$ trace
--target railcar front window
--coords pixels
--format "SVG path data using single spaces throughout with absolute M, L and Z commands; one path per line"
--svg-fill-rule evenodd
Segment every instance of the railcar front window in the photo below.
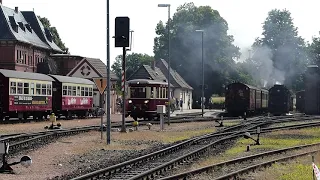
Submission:
M 131 89 L 130 87 L 130 94 L 131 98 L 146 98 L 146 88 L 136 88 L 132 87 Z

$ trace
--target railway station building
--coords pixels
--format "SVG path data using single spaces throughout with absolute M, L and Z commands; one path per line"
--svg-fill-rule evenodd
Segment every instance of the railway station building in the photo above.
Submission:
M 183 109 L 192 109 L 192 103 L 193 101 L 192 96 L 193 88 L 180 76 L 178 72 L 171 68 L 170 69 L 170 77 L 171 87 L 174 87 L 170 89 L 171 98 L 175 99 L 180 101 L 181 99 L 183 102 Z M 161 60 L 156 60 L 151 63 L 151 65 L 143 65 L 129 77 L 128 76 L 127 81 L 129 80 L 138 79 L 148 79 L 162 81 L 167 82 L 168 70 L 168 66 L 167 62 L 163 59 L 159 59 Z M 187 106 L 190 105 L 189 107 Z
M 107 78 L 107 73 L 106 66 L 100 59 L 90 58 L 84 57 L 81 61 L 76 64 L 66 76 L 85 78 L 93 81 L 93 78 Z M 116 99 L 118 98 L 116 92 L 115 88 L 116 86 L 116 82 L 118 78 L 113 72 L 110 72 L 111 88 L 110 100 L 111 110 L 111 114 L 115 114 L 116 112 Z M 97 87 L 95 86 L 94 85 L 93 100 L 94 107 L 99 107 L 100 101 L 100 93 Z M 106 101 L 104 101 L 104 108 L 106 108 Z M 104 97 L 106 97 L 106 92 L 105 90 Z M 72 62 L 70 66 L 73 65 Z
M 63 51 L 54 43 L 52 35 L 48 29 L 44 27 L 36 15 L 33 11 L 19 11 L 18 6 L 13 9 L 9 8 L 2 5 L 2 0 L 0 0 L 0 67 L 3 69 L 15 70 L 19 71 L 32 72 L 37 72 L 38 65 L 48 60 L 50 61 L 50 54 L 63 53 Z

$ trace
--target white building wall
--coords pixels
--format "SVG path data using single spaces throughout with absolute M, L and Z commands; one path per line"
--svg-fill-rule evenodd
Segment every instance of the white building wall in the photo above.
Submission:
M 181 98 L 183 101 L 183 109 L 189 109 L 188 106 L 188 101 L 190 97 L 190 109 L 192 109 L 192 100 L 193 102 L 192 95 L 192 91 L 190 90 L 186 90 L 179 88 L 178 88 L 174 90 L 174 98 L 179 99 L 179 102 Z

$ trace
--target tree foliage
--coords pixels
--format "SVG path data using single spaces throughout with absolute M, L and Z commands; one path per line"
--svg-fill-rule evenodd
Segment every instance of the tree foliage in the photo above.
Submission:
M 311 63 L 310 61 L 310 63 L 318 65 L 320 68 L 320 37 L 313 37 L 312 40 L 311 44 L 309 44 L 308 49 L 308 51 Z
M 303 39 L 298 34 L 298 28 L 294 26 L 291 14 L 288 10 L 282 10 L 274 9 L 269 12 L 267 17 L 263 24 L 262 38 L 257 38 L 253 45 L 253 55 L 246 64 L 251 67 L 246 69 L 256 78 L 256 82 L 263 86 L 267 84 L 271 86 L 276 83 L 284 84 L 290 88 L 295 90 L 299 90 L 303 88 L 303 84 L 302 75 L 305 69 L 308 60 L 306 50 L 306 45 Z
M 126 77 L 128 78 L 137 70 L 138 70 L 141 65 L 150 65 L 151 63 L 154 59 L 153 57 L 146 54 L 137 53 L 133 53 L 131 54 L 127 54 L 126 57 Z M 121 83 L 121 79 L 122 61 L 123 57 L 122 55 L 118 55 L 115 60 L 111 67 L 112 71 L 116 74 L 119 79 L 118 84 L 119 86 Z
M 59 47 L 60 47 L 60 49 L 67 53 L 68 53 L 68 49 L 62 41 L 56 28 L 57 27 L 52 27 L 49 20 L 45 17 L 42 17 L 38 16 L 39 20 L 40 20 L 44 27 L 48 28 L 52 34 L 54 43 Z
M 224 92 L 224 85 L 233 80 L 241 80 L 246 81 L 246 75 L 240 73 L 242 69 L 237 67 L 235 62 L 233 59 L 240 56 L 239 48 L 233 45 L 233 36 L 227 34 L 228 26 L 226 20 L 221 17 L 218 11 L 213 9 L 209 6 L 201 6 L 197 7 L 192 3 L 186 3 L 177 8 L 177 11 L 171 20 L 170 18 L 170 56 L 170 64 L 194 89 L 194 94 L 199 97 L 201 90 L 199 87 L 201 86 L 202 68 L 201 64 L 202 60 L 202 39 L 201 32 L 196 32 L 196 30 L 204 30 L 204 36 L 203 40 L 204 50 L 204 64 L 205 84 L 209 87 L 205 91 L 205 96 L 207 100 L 214 93 L 220 94 Z M 157 35 L 154 40 L 154 53 L 156 59 L 168 59 L 168 23 L 164 24 L 161 20 L 157 25 L 155 30 Z

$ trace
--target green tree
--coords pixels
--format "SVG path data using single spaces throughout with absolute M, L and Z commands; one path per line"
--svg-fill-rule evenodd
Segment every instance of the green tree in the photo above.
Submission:
M 310 59 L 311 63 L 315 64 L 319 66 L 320 66 L 320 37 L 313 37 L 312 40 L 311 44 L 309 44 L 308 49 Z
M 170 52 L 171 56 L 170 61 L 171 65 L 194 89 L 195 98 L 199 98 L 201 90 L 199 87 L 201 87 L 202 68 L 201 64 L 202 60 L 201 52 L 202 48 L 202 37 L 200 32 L 196 32 L 195 30 L 204 30 L 204 38 L 203 42 L 204 46 L 204 62 L 205 84 L 209 87 L 205 91 L 205 96 L 207 100 L 213 93 L 220 94 L 224 92 L 223 84 L 225 85 L 232 80 L 239 77 L 237 71 L 235 62 L 233 59 L 240 56 L 239 48 L 233 45 L 233 36 L 227 34 L 228 28 L 227 22 L 220 16 L 219 12 L 213 9 L 209 6 L 201 6 L 197 7 L 192 3 L 186 3 L 177 8 L 177 10 L 170 22 L 170 36 L 171 41 Z M 164 24 L 161 20 L 157 25 L 155 30 L 157 35 L 154 40 L 154 50 L 155 58 L 157 59 L 161 58 L 167 60 L 168 54 L 168 23 Z
M 263 27 L 262 38 L 257 38 L 253 46 L 253 50 L 254 52 L 252 58 L 250 59 L 251 63 L 254 67 L 255 73 L 259 75 L 257 80 L 267 81 L 270 87 L 277 82 L 285 85 L 294 90 L 300 90 L 303 86 L 302 75 L 305 69 L 307 62 L 306 44 L 302 38 L 298 34 L 298 28 L 294 26 L 291 14 L 288 10 L 282 10 L 274 9 L 269 12 L 268 16 L 264 22 Z
M 45 27 L 49 29 L 53 37 L 53 40 L 55 44 L 59 47 L 60 47 L 60 49 L 69 54 L 68 49 L 62 41 L 56 28 L 57 27 L 52 27 L 49 20 L 45 17 L 42 17 L 38 16 L 39 19 L 43 25 Z
M 133 53 L 131 54 L 127 54 L 126 57 L 126 76 L 127 78 L 131 76 L 134 72 L 140 68 L 140 66 L 145 65 L 150 65 L 151 63 L 154 59 L 153 57 L 146 54 L 137 53 Z M 118 84 L 119 86 L 121 83 L 121 79 L 122 61 L 123 57 L 122 55 L 118 55 L 115 60 L 111 67 L 112 71 L 116 74 L 119 79 Z

